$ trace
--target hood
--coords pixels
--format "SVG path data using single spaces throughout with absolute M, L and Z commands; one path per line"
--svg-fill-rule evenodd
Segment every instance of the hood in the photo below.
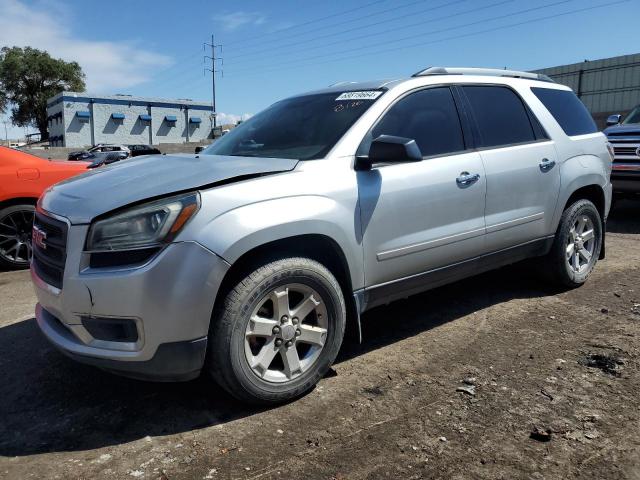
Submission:
M 74 224 L 89 223 L 97 216 L 130 204 L 178 192 L 211 187 L 232 181 L 239 181 L 248 177 L 290 171 L 297 165 L 298 160 L 284 159 L 184 154 L 186 155 L 165 155 L 141 156 L 120 161 L 109 166 L 92 170 L 87 173 L 59 183 L 47 190 L 40 201 L 40 207 L 47 211 L 67 218 Z
M 603 133 L 608 136 L 615 136 L 636 135 L 640 135 L 640 124 L 634 123 L 636 124 L 622 124 L 611 126 L 605 129 Z

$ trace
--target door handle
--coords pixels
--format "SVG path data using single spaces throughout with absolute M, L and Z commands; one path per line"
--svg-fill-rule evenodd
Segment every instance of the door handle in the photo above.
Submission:
M 460 176 L 456 179 L 457 184 L 462 187 L 466 187 L 471 185 L 480 179 L 480 174 L 469 174 L 471 173 L 464 171 L 466 172 L 461 172 Z
M 556 163 L 555 161 L 545 158 L 539 163 L 539 167 L 542 172 L 546 172 L 550 170 L 554 167 Z

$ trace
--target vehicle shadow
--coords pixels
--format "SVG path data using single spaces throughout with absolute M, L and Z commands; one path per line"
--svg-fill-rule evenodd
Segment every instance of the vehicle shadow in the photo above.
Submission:
M 623 200 L 618 200 L 610 213 L 607 223 L 607 232 L 616 233 L 636 234 L 640 232 L 640 199 L 625 199 Z
M 87 450 L 124 443 L 146 437 L 179 433 L 224 423 L 258 413 L 264 409 L 239 405 L 205 376 L 187 383 L 148 383 L 123 378 L 71 361 L 53 348 L 40 333 L 34 318 L 0 328 L 0 375 L 3 385 L 0 401 L 0 456 L 22 456 L 48 452 Z M 541 289 L 542 283 L 532 277 L 529 268 L 525 264 L 509 267 L 372 310 L 363 315 L 363 343 L 347 339 L 337 361 L 341 362 L 412 336 L 491 305 L 515 298 L 544 296 L 555 293 Z

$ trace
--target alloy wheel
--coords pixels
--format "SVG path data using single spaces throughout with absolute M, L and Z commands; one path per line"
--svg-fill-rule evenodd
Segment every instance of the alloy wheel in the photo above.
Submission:
M 318 359 L 325 346 L 328 328 L 327 308 L 317 291 L 306 285 L 296 283 L 279 286 L 267 294 L 259 301 L 248 322 L 245 333 L 245 357 L 253 373 L 260 378 L 268 382 L 279 383 L 287 382 L 295 379 L 310 369 Z
M 11 264 L 18 265 L 23 265 L 28 264 L 32 256 L 32 247 L 31 240 L 34 212 L 27 210 L 19 210 L 10 213 L 2 218 L 0 218 L 0 255 L 3 259 Z
M 582 273 L 588 270 L 592 264 L 593 256 L 596 246 L 595 226 L 592 220 L 586 215 L 580 215 L 576 220 L 570 230 L 566 248 L 566 259 L 571 270 L 575 273 Z

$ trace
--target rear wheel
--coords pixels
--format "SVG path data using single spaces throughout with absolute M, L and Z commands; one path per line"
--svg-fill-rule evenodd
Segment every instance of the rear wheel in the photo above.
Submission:
M 602 222 L 598 211 L 594 204 L 587 200 L 578 200 L 567 208 L 563 213 L 554 241 L 552 248 L 545 260 L 545 270 L 556 283 L 572 288 L 582 285 L 592 272 L 599 257 L 602 244 Z
M 9 269 L 15 269 L 28 268 L 31 259 L 32 253 L 31 237 L 35 208 L 31 205 L 24 204 L 11 206 L 0 210 L 0 268 Z
M 283 402 L 299 396 L 310 390 L 327 371 L 334 360 L 342 343 L 346 320 L 345 302 L 339 284 L 331 272 L 318 262 L 305 258 L 288 258 L 274 261 L 258 267 L 238 282 L 215 313 L 210 330 L 208 367 L 215 380 L 233 396 L 244 402 L 270 404 Z

